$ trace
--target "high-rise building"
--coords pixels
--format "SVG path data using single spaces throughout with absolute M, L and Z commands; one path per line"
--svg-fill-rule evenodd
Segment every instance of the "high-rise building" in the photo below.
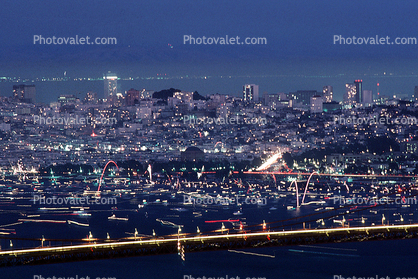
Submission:
M 312 96 L 310 99 L 310 109 L 311 113 L 322 113 L 323 111 L 323 97 L 316 95 L 317 96 Z
M 84 100 L 85 103 L 93 103 L 97 102 L 97 93 L 95 92 L 90 91 L 88 92 L 87 92 L 85 97 Z
M 322 96 L 320 95 L 322 94 L 315 90 L 298 90 L 297 92 L 293 92 L 288 95 L 290 95 L 292 100 L 293 100 L 297 103 L 301 103 L 306 106 L 310 106 L 310 98 L 314 96 Z
M 22 84 L 20 85 L 13 85 L 13 99 L 18 102 L 35 103 L 36 93 L 35 85 L 26 85 Z
M 363 90 L 363 95 L 362 93 L 363 99 L 362 103 L 365 105 L 369 105 L 373 104 L 373 97 L 372 90 Z
M 363 93 L 362 84 L 362 80 L 355 80 L 354 83 L 356 87 L 356 96 L 355 98 L 357 103 L 361 103 L 363 102 L 363 98 L 362 93 Z
M 269 95 L 267 91 L 264 91 L 263 94 L 262 99 L 262 103 L 265 105 L 269 104 L 268 103 Z
M 346 91 L 343 98 L 344 104 L 349 105 L 354 105 L 352 104 L 356 103 L 356 84 L 354 83 L 347 83 L 346 86 Z
M 414 91 L 413 100 L 414 102 L 418 101 L 418 86 L 415 86 Z
M 328 85 L 323 87 L 323 92 L 324 102 L 328 103 L 332 102 L 333 96 L 333 87 Z
M 362 84 L 362 80 L 355 80 L 354 83 L 347 83 L 346 86 L 346 92 L 344 96 L 344 103 L 348 105 L 352 105 L 356 103 L 358 103 L 359 104 L 363 102 L 363 97 L 362 92 L 363 94 Z
M 254 84 L 245 84 L 243 87 L 243 101 L 246 102 L 258 102 L 259 98 L 259 86 Z
M 140 98 L 140 91 L 132 88 L 126 92 L 126 105 L 128 106 L 132 106 L 139 102 Z
M 116 97 L 117 93 L 117 75 L 109 71 L 108 73 L 104 75 L 103 80 L 104 78 L 104 98 L 109 100 L 110 99 L 113 97 Z
M 292 107 L 292 100 L 289 100 L 289 99 L 285 93 L 281 92 L 280 93 L 274 94 L 270 94 L 266 96 L 264 96 L 264 101 L 266 106 L 270 108 L 270 110 L 276 110 L 280 108 L 287 107 Z

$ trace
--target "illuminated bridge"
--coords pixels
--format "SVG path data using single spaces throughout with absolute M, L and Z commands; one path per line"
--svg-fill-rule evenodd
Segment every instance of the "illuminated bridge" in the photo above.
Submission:
M 0 266 L 7 266 L 33 264 L 42 264 L 77 261 L 117 258 L 124 257 L 178 253 L 184 261 L 185 253 L 214 250 L 221 250 L 262 247 L 310 244 L 355 241 L 413 238 L 418 236 L 418 224 L 410 224 L 408 225 L 389 225 L 354 227 L 347 227 L 323 229 L 310 229 L 290 231 L 271 231 L 227 233 L 212 235 L 197 234 L 193 235 L 181 234 L 149 239 L 141 239 L 126 241 L 103 241 L 85 244 L 71 245 L 2 251 L 0 253 Z

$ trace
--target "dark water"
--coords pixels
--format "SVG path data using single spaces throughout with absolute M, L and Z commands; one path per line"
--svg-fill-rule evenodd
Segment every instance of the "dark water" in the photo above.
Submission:
M 227 251 L 186 254 L 186 261 L 182 262 L 177 255 L 171 255 L 140 257 L 48 265 L 5 268 L 1 269 L 1 278 L 37 278 L 33 275 L 64 277 L 87 276 L 91 278 L 115 278 L 119 279 L 142 278 L 171 278 L 186 279 L 185 274 L 195 278 L 202 277 L 223 277 L 258 278 L 331 278 L 335 275 L 340 275 L 344 277 L 386 277 L 392 278 L 403 277 L 418 277 L 417 254 L 418 240 L 413 240 L 377 241 L 358 243 L 350 243 L 326 245 L 327 249 L 322 245 L 311 247 L 281 247 L 245 250 L 255 253 L 267 254 L 277 256 L 272 258 L 232 253 Z M 308 251 L 312 253 L 291 252 L 291 249 Z
M 414 239 L 347 243 L 325 244 L 309 246 L 295 246 L 249 249 L 239 250 L 256 254 L 245 254 L 228 251 L 222 251 L 195 253 L 186 253 L 184 262 L 178 255 L 163 255 L 33 266 L 8 267 L 0 269 L 0 278 L 30 278 L 37 279 L 55 276 L 65 278 L 69 277 L 110 278 L 124 279 L 133 278 L 172 278 L 185 279 L 209 277 L 248 278 L 334 278 L 335 274 L 346 278 L 354 276 L 361 277 L 389 276 L 389 278 L 418 276 L 417 261 L 418 240 Z M 39 214 L 41 219 L 72 220 L 82 223 L 88 223 L 89 227 L 61 224 L 24 223 L 9 227 L 16 230 L 16 236 L 25 237 L 39 237 L 43 235 L 47 238 L 76 239 L 85 238 L 91 231 L 94 237 L 105 238 L 108 232 L 112 238 L 132 236 L 136 228 L 139 234 L 151 235 L 153 230 L 159 235 L 176 233 L 178 228 L 162 225 L 155 219 L 160 219 L 184 225 L 183 232 L 195 232 L 198 225 L 202 232 L 220 229 L 221 223 L 209 224 L 204 220 L 239 219 L 249 225 L 260 224 L 264 221 L 269 222 L 305 215 L 325 205 L 307 205 L 298 210 L 287 210 L 287 204 L 295 201 L 291 199 L 269 200 L 266 206 L 242 205 L 242 215 L 233 215 L 239 208 L 235 206 L 221 206 L 205 208 L 182 205 L 182 196 L 178 195 L 173 200 L 170 193 L 139 195 L 132 199 L 118 199 L 117 210 L 112 209 L 110 205 L 94 205 L 85 211 L 92 214 L 87 218 L 72 214 L 74 209 L 45 211 L 38 208 L 45 205 L 32 204 L 28 199 L 2 200 L 0 220 L 1 224 L 15 223 L 22 215 Z M 378 213 L 367 211 L 345 217 L 353 225 L 359 225 L 359 218 L 365 216 L 367 224 L 378 223 L 384 213 L 390 223 L 399 223 L 399 212 L 404 217 L 406 224 L 414 221 L 415 208 L 397 207 L 381 207 Z M 13 247 L 36 247 L 41 243 L 16 241 Z M 114 213 L 119 217 L 128 217 L 130 221 L 110 221 L 106 218 Z M 9 240 L 4 239 L 0 242 L 4 249 L 9 249 Z M 144 198 L 149 204 L 144 208 L 137 208 Z M 233 230 L 233 224 L 228 222 L 224 226 Z M 339 226 L 328 220 L 326 226 Z M 169 200 L 166 205 L 156 200 Z M 312 222 L 312 226 L 318 223 Z

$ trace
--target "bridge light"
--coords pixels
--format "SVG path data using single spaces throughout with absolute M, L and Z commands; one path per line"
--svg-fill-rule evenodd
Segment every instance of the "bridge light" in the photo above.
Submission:
M 90 241 L 93 237 L 92 233 L 91 232 L 90 230 L 88 238 L 89 238 Z
M 109 241 L 110 238 L 109 233 L 107 233 L 107 238 Z
M 153 234 L 152 232 L 153 236 L 154 238 L 156 235 L 156 234 L 153 228 Z
M 404 220 L 402 214 L 400 220 L 402 223 Z
M 43 234 L 42 237 L 41 244 L 42 242 L 41 246 L 43 247 L 45 239 Z
M 223 232 L 225 230 L 225 226 L 223 222 L 222 224 L 221 231 Z
M 10 242 L 10 247 L 13 247 L 13 244 L 11 239 Z
M 361 222 L 363 225 L 365 222 L 365 221 L 364 217 L 362 217 Z
M 134 235 L 135 239 L 135 241 L 138 233 L 137 228 L 136 227 L 135 230 Z
M 200 230 L 198 226 L 197 229 L 197 233 L 200 234 Z
M 264 219 L 263 221 L 263 230 L 267 229 L 266 228 L 266 224 Z

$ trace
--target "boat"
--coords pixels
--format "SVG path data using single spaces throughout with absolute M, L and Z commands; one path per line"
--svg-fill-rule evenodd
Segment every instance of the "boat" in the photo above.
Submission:
M 172 210 L 180 212 L 184 212 L 188 210 L 184 208 L 179 207 L 181 208 L 174 208 L 170 209 Z
M 67 221 L 61 220 L 48 220 L 32 219 L 18 219 L 18 222 L 25 222 L 42 223 L 67 223 Z
M 90 217 L 91 215 L 91 214 L 84 211 L 84 208 L 79 208 L 81 209 L 77 211 L 73 211 L 73 214 L 77 215 L 81 217 Z
M 113 215 L 108 217 L 108 220 L 113 220 L 122 221 L 126 221 L 130 220 L 128 218 L 120 217 L 116 217 L 114 213 Z
M 161 223 L 161 224 L 165 226 L 169 226 L 175 228 L 180 228 L 184 226 L 182 225 L 178 225 L 172 222 L 159 219 L 156 219 L 156 221 Z
M 242 215 L 243 213 L 239 210 L 235 212 L 232 214 L 236 216 L 238 215 Z
M 90 225 L 88 224 L 80 223 L 75 221 L 69 220 L 67 220 L 68 224 L 71 224 L 69 225 L 74 224 L 75 225 L 88 227 Z

